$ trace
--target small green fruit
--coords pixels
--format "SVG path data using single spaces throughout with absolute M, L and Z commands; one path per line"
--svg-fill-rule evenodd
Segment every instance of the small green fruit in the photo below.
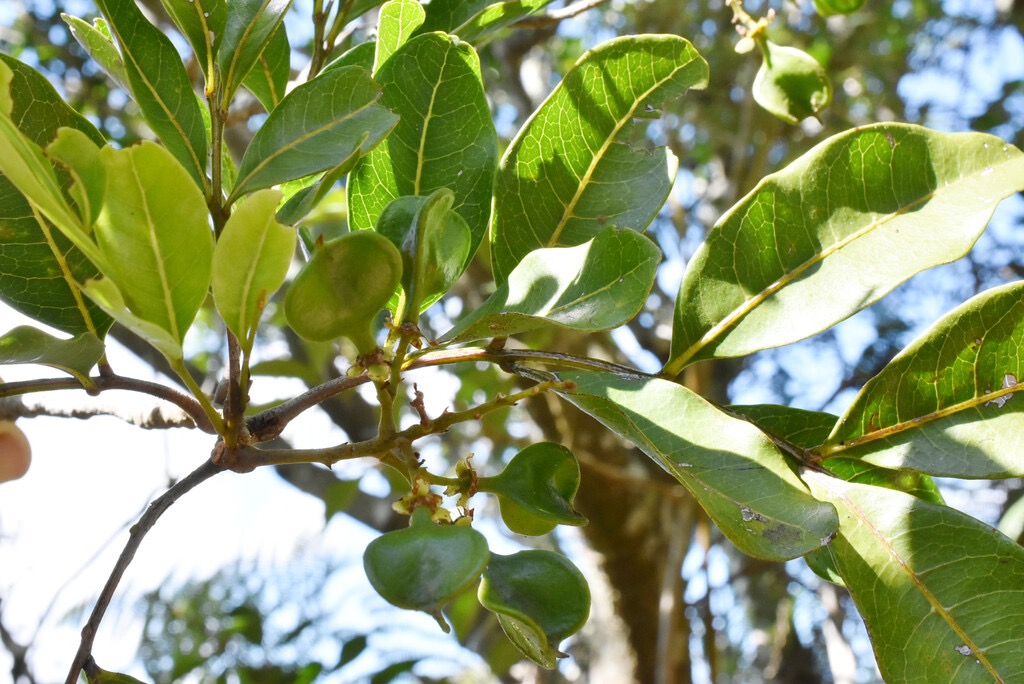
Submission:
M 846 15 L 857 11 L 861 9 L 865 3 L 865 0 L 814 0 L 814 5 L 818 13 L 822 16 L 830 16 L 840 14 Z
M 0 424 L 0 483 L 19 479 L 27 473 L 31 462 L 31 447 L 24 433 L 11 421 L 3 420 Z
M 368 545 L 364 554 L 364 568 L 371 584 L 384 599 L 398 607 L 423 611 L 432 615 L 446 632 L 450 629 L 441 614 L 441 608 L 454 597 L 474 583 L 487 565 L 490 555 L 486 539 L 478 532 L 468 526 L 433 523 L 429 508 L 421 507 L 413 512 L 410 527 L 382 535 Z
M 775 44 L 765 40 L 762 44 L 764 60 L 756 76 L 753 86 L 753 97 L 760 106 L 779 118 L 795 125 L 807 117 L 814 116 L 830 103 L 832 96 L 832 88 L 826 73 L 820 63 L 807 53 L 795 48 Z
M 284 309 L 287 322 L 301 337 L 314 341 L 328 341 L 343 336 L 351 340 L 361 355 L 372 354 L 377 347 L 371 328 L 372 322 L 386 305 L 398 286 L 402 273 L 402 260 L 399 251 L 388 239 L 373 231 L 360 231 L 345 235 L 318 247 L 293 282 L 285 298 Z

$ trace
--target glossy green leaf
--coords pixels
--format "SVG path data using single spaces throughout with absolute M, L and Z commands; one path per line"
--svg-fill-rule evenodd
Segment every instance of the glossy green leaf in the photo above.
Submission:
M 227 109 L 236 90 L 257 63 L 283 20 L 284 16 L 291 4 L 291 0 L 231 0 L 228 4 L 227 20 L 217 53 L 217 59 L 222 91 L 222 108 Z
M 999 201 L 1024 187 L 1024 154 L 995 137 L 976 133 L 946 134 L 904 124 L 882 124 L 854 129 L 826 140 L 781 171 L 767 177 L 721 218 L 687 266 L 676 307 L 671 355 L 665 374 L 675 375 L 690 361 L 712 357 L 735 357 L 793 342 L 820 332 L 874 302 L 915 273 L 965 255 L 982 231 Z
M 456 595 L 475 583 L 487 565 L 490 556 L 486 539 L 480 533 L 468 526 L 432 523 L 429 509 L 419 508 L 413 512 L 410 527 L 387 533 L 371 541 L 364 553 L 364 568 L 371 585 L 385 600 L 401 608 L 418 610 L 431 614 L 446 631 L 450 629 L 441 614 L 442 607 Z
M 833 504 L 840 512 L 839 532 L 829 546 L 838 568 L 869 630 L 881 674 L 888 682 L 1015 682 L 1024 678 L 1024 613 L 1006 607 L 1024 605 L 1024 549 L 987 525 L 948 507 L 935 505 L 894 490 L 845 482 L 819 473 L 808 472 L 803 476 L 818 497 Z
M 161 0 L 164 8 L 189 42 L 195 52 L 196 60 L 206 77 L 208 91 L 212 92 L 211 85 L 214 81 L 216 48 L 225 31 L 228 10 L 227 5 L 228 0 Z
M 656 245 L 644 235 L 632 231 L 608 228 L 583 245 L 537 250 L 524 259 L 483 305 L 474 310 L 440 339 L 445 342 L 460 342 L 477 339 L 509 336 L 547 325 L 588 332 L 611 329 L 625 324 L 639 312 L 651 289 L 661 254 Z
M 426 19 L 422 31 L 442 31 L 457 35 L 462 39 L 474 43 L 481 38 L 530 15 L 550 4 L 554 0 L 510 0 L 502 2 L 491 0 L 433 0 L 427 7 Z
M 566 655 L 558 651 L 559 642 L 575 633 L 585 624 L 590 612 L 590 595 L 587 583 L 581 572 L 563 555 L 545 550 L 526 550 L 508 556 L 493 554 L 484 572 L 478 593 L 480 603 L 495 614 L 506 635 L 530 659 L 548 669 L 555 669 L 558 658 Z
M 547 534 L 559 524 L 579 526 L 587 524 L 587 519 L 575 510 L 572 503 L 580 483 L 580 467 L 573 453 L 561 444 L 546 442 L 533 444 L 520 451 L 499 475 L 478 478 L 477 490 L 498 495 L 501 515 L 509 529 L 518 534 L 535 535 Z
M 513 269 L 528 253 L 538 248 L 581 245 L 609 225 L 644 231 L 662 206 L 675 178 L 677 161 L 664 147 L 652 151 L 634 145 L 635 118 L 652 115 L 660 104 L 706 84 L 709 67 L 685 38 L 667 36 L 630 36 L 609 41 L 584 54 L 520 131 L 505 153 L 495 185 L 491 235 L 492 263 L 497 281 L 502 283 Z
M 280 222 L 291 225 L 295 225 L 303 218 L 316 209 L 327 196 L 336 190 L 335 186 L 351 169 L 359 157 L 358 151 L 338 166 L 321 174 L 315 174 L 311 176 L 284 184 L 282 190 L 288 199 L 279 210 L 277 218 Z M 338 194 L 333 200 L 344 207 L 344 194 Z M 343 189 L 338 189 L 338 193 L 343 193 Z
M 297 237 L 295 229 L 277 222 L 276 213 L 281 195 L 278 190 L 268 189 L 252 194 L 235 207 L 216 244 L 213 256 L 212 291 L 215 303 L 228 328 L 234 333 L 246 354 L 251 349 L 256 327 L 263 308 L 270 296 L 280 288 L 283 283 L 295 252 Z
M 832 87 L 825 70 L 815 58 L 801 50 L 787 46 L 782 46 L 766 40 L 761 45 L 763 53 L 763 61 L 752 86 L 752 94 L 758 104 L 773 115 L 791 124 L 797 124 L 804 119 L 816 115 L 828 106 L 832 98 Z
M 472 234 L 471 253 L 475 252 L 484 234 L 490 210 L 491 194 L 497 156 L 497 138 L 481 81 L 479 59 L 471 46 L 445 34 L 429 33 L 410 39 L 376 72 L 375 77 L 383 89 L 382 103 L 401 117 L 393 133 L 379 146 L 357 164 L 349 179 L 350 226 L 358 230 L 373 228 L 387 205 L 399 196 L 428 195 L 441 188 L 450 188 L 455 194 L 454 208 L 465 220 Z
M 867 383 L 837 425 L 821 452 L 826 457 L 834 455 L 849 456 L 889 468 L 908 468 L 936 475 L 980 478 L 1024 476 L 1024 451 L 1021 447 L 1024 430 L 1024 282 L 1020 281 L 986 291 L 953 310 L 893 359 L 878 375 Z
M 109 28 L 104 20 L 100 18 L 94 19 L 93 25 L 77 17 L 62 13 L 61 17 L 68 26 L 73 37 L 89 55 L 107 74 L 117 85 L 127 92 L 131 92 L 123 61 L 109 33 Z
M 93 333 L 84 333 L 70 339 L 59 339 L 31 326 L 18 326 L 0 337 L 0 364 L 39 364 L 57 368 L 72 375 L 87 385 L 91 385 L 89 374 L 91 370 L 104 354 L 104 343 Z
M 108 21 L 110 29 L 119 46 L 132 94 L 148 124 L 164 144 L 185 168 L 199 187 L 207 187 L 206 169 L 208 148 L 206 125 L 191 83 L 176 49 L 165 34 L 148 21 L 133 0 L 97 0 L 96 4 Z
M 103 154 L 107 169 L 107 186 L 104 207 L 95 227 L 96 241 L 108 264 L 103 270 L 121 292 L 127 308 L 133 315 L 158 327 L 180 343 L 208 294 L 211 278 L 214 241 L 205 200 L 200 189 L 188 181 L 188 173 L 165 148 L 149 141 L 120 151 L 104 147 Z
M 861 9 L 865 3 L 865 0 L 814 0 L 814 5 L 817 12 L 823 16 L 830 16 L 838 14 L 851 14 Z
M 290 68 L 291 49 L 283 21 L 274 33 L 252 69 L 243 81 L 243 86 L 254 94 L 268 112 L 273 111 L 285 96 L 291 73 Z
M 60 180 L 39 148 L 51 144 L 61 127 L 82 131 L 94 144 L 103 145 L 102 135 L 83 117 L 68 106 L 44 76 L 7 55 L 0 54 L 0 218 L 4 226 L 4 238 L 0 244 L 0 295 L 8 304 L 29 316 L 72 335 L 90 332 L 102 336 L 111 324 L 110 318 L 80 294 L 78 283 L 96 275 L 96 268 L 63 234 L 34 214 L 33 207 L 25 196 L 26 191 L 47 208 L 43 215 L 64 220 L 80 241 L 88 242 L 75 214 L 60 193 Z
M 378 221 L 377 232 L 391 240 L 402 253 L 403 271 L 404 313 L 401 319 L 415 321 L 420 313 L 447 292 L 462 273 L 468 262 L 471 238 L 470 231 L 463 218 L 452 209 L 454 194 L 445 187 L 426 197 L 401 197 L 389 204 Z
M 248 146 L 238 171 L 238 181 L 231 195 L 232 200 L 246 193 L 333 168 L 353 156 L 364 154 L 381 140 L 396 125 L 397 117 L 379 104 L 380 90 L 367 72 L 356 66 L 321 73 L 318 77 L 292 90 L 270 115 Z
M 323 72 L 341 68 L 348 66 L 358 66 L 370 72 L 374 71 L 374 62 L 376 51 L 375 43 L 371 42 L 365 42 L 359 44 L 345 52 L 335 59 L 330 62 L 324 67 Z
M 398 286 L 402 275 L 402 262 L 399 250 L 386 238 L 370 230 L 347 234 L 317 247 L 310 259 L 293 281 L 285 298 L 284 309 L 288 324 L 303 338 L 315 341 L 329 341 L 341 336 L 349 338 L 361 354 L 368 354 L 378 347 L 370 326 L 386 305 Z
M 406 42 L 423 22 L 425 15 L 423 7 L 417 0 L 389 0 L 380 8 L 378 23 L 378 33 L 375 45 L 374 73 L 383 64 Z
M 814 499 L 793 471 L 781 452 L 767 437 L 748 422 L 728 415 L 687 388 L 665 380 L 647 377 L 629 377 L 600 372 L 560 372 L 558 379 L 576 382 L 576 388 L 559 392 L 563 397 L 641 449 L 692 493 L 722 531 L 740 550 L 752 556 L 773 560 L 792 559 L 822 546 L 836 530 L 837 516 L 832 506 Z

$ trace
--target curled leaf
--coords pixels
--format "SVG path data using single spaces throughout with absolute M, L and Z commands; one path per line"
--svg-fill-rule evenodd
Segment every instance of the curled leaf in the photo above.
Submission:
M 764 41 L 762 47 L 764 59 L 753 84 L 753 97 L 759 105 L 777 117 L 791 124 L 796 124 L 808 117 L 815 116 L 831 102 L 832 88 L 824 69 L 818 61 L 804 51 L 787 46 L 778 45 L 770 41 Z

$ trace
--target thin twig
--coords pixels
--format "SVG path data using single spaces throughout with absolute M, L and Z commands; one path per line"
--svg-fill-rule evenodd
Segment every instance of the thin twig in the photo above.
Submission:
M 577 16 L 606 3 L 608 0 L 580 0 L 563 8 L 553 10 L 537 16 L 524 19 L 514 24 L 517 27 L 540 28 L 551 24 L 560 22 Z
M 136 524 L 130 530 L 130 536 L 97 600 L 89 619 L 83 628 L 81 642 L 70 669 L 65 684 L 76 684 L 82 670 L 92 653 L 92 647 L 100 624 L 119 583 L 145 537 L 165 511 L 182 496 L 203 482 L 224 471 L 223 467 L 209 460 L 203 464 L 152 502 Z
M 169 387 L 157 383 L 115 375 L 113 376 L 100 376 L 91 378 L 95 386 L 94 393 L 110 390 L 122 390 L 143 393 L 169 402 L 177 406 L 191 418 L 199 429 L 210 434 L 216 434 L 216 431 L 202 407 L 196 399 Z M 44 391 L 67 390 L 82 390 L 86 389 L 76 378 L 50 378 L 4 383 L 0 384 L 0 398 L 9 397 Z
M 253 442 L 268 441 L 280 435 L 289 422 L 305 411 L 338 394 L 368 382 L 369 378 L 366 374 L 356 377 L 338 377 L 323 383 L 279 405 L 261 412 L 248 419 L 248 426 Z
M 196 429 L 196 424 L 192 418 L 180 412 L 176 415 L 165 412 L 163 406 L 156 406 L 147 412 L 143 411 L 133 414 L 128 414 L 114 409 L 101 407 L 87 408 L 63 409 L 38 405 L 24 405 L 16 411 L 18 417 L 26 418 L 47 417 L 78 419 L 86 420 L 99 416 L 107 416 L 114 417 L 134 426 L 147 430 L 158 429 L 181 428 Z

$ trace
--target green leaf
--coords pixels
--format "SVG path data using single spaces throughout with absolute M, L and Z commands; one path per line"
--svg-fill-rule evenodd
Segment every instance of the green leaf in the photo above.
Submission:
M 285 97 L 253 138 L 244 154 L 238 173 L 238 181 L 231 195 L 231 201 L 245 193 L 333 168 L 351 157 L 364 154 L 381 140 L 396 125 L 397 117 L 379 104 L 380 90 L 367 72 L 357 67 L 348 67 L 322 73 L 312 80 L 297 87 Z
M 587 519 L 574 509 L 572 503 L 580 483 L 580 467 L 573 453 L 561 444 L 546 442 L 533 444 L 520 451 L 499 475 L 478 478 L 478 490 L 498 495 L 502 517 L 509 529 L 518 534 L 535 535 L 547 534 L 559 524 L 579 526 L 587 524 Z
M 483 305 L 473 311 L 440 339 L 444 342 L 463 342 L 468 340 L 508 336 L 549 325 L 587 332 L 612 329 L 626 323 L 638 313 L 652 288 L 661 253 L 650 239 L 633 231 L 608 228 L 589 241 L 579 246 L 535 250 L 521 262 Z
M 376 72 L 412 35 L 424 21 L 425 13 L 421 4 L 416 0 L 389 0 L 380 9 L 373 71 Z
M 325 198 L 335 190 L 335 186 L 351 169 L 359 157 L 358 151 L 336 167 L 325 172 L 289 182 L 282 186 L 282 190 L 288 198 L 278 212 L 277 219 L 285 224 L 294 225 L 318 207 Z M 344 205 L 343 189 L 338 189 L 335 198 L 337 204 Z
M 0 364 L 39 364 L 57 368 L 74 376 L 87 386 L 92 384 L 89 378 L 90 371 L 104 354 L 104 343 L 93 333 L 84 333 L 70 339 L 59 339 L 30 326 L 18 326 L 0 337 Z
M 44 76 L 7 55 L 0 54 L 0 157 L 0 220 L 4 227 L 4 237 L 0 245 L 0 295 L 8 304 L 29 316 L 72 335 L 90 332 L 102 336 L 113 321 L 82 295 L 77 284 L 97 275 L 96 268 L 66 237 L 36 215 L 22 191 L 42 194 L 43 203 L 61 216 L 82 241 L 88 240 L 63 197 L 57 202 L 60 189 L 48 183 L 58 183 L 54 169 L 42 157 L 39 147 L 49 145 L 62 127 L 82 131 L 94 144 L 103 145 L 103 137 L 90 122 L 68 106 Z
M 321 72 L 324 72 L 349 66 L 359 66 L 370 72 L 374 71 L 374 62 L 376 51 L 376 47 L 374 42 L 363 42 L 346 51 L 338 57 L 327 64 Z
M 206 204 L 201 190 L 188 180 L 188 173 L 166 149 L 154 143 L 144 143 L 121 150 L 104 148 L 103 155 L 107 168 L 106 200 L 95 230 L 95 237 L 108 265 L 103 268 L 104 274 L 117 286 L 128 310 L 135 316 L 162 329 L 180 344 L 208 293 L 211 277 L 214 242 Z
M 552 0 L 512 0 L 501 2 L 490 0 L 433 0 L 427 7 L 426 20 L 421 30 L 425 31 L 442 31 L 456 35 L 469 42 L 476 42 L 481 38 L 530 15 L 551 4 Z
M 973 478 L 1014 477 L 1024 476 L 1024 451 L 1020 448 L 1024 411 L 1024 282 L 1020 281 L 986 291 L 953 310 L 893 359 L 878 375 L 868 382 L 840 420 L 820 453 L 826 457 L 837 455 L 860 458 L 869 463 L 891 468 L 908 468 L 936 475 Z
M 227 110 L 238 87 L 257 63 L 283 20 L 284 16 L 291 4 L 291 0 L 231 0 L 228 4 L 227 20 L 217 53 L 217 63 L 221 80 L 222 94 L 221 106 Z
M 865 3 L 865 0 L 814 0 L 814 5 L 817 12 L 823 16 L 830 16 L 838 14 L 851 14 L 861 9 Z
M 805 410 L 785 406 L 784 405 L 734 405 L 727 407 L 728 411 L 751 422 L 766 434 L 782 439 L 803 449 L 812 449 L 823 444 L 838 420 L 837 416 L 823 412 Z
M 90 24 L 82 19 L 64 13 L 60 16 L 68 26 L 71 33 L 75 39 L 89 55 L 107 74 L 118 86 L 127 92 L 131 90 L 128 84 L 128 79 L 124 64 L 120 54 L 113 42 L 109 32 L 109 28 L 104 20 L 100 18 L 94 19 L 94 24 Z
M 455 194 L 453 209 L 465 219 L 472 236 L 470 254 L 474 253 L 484 234 L 490 211 L 491 193 L 497 157 L 497 138 L 481 80 L 479 59 L 471 46 L 445 34 L 429 33 L 410 39 L 376 72 L 375 77 L 383 89 L 382 103 L 401 117 L 393 133 L 379 146 L 357 164 L 349 179 L 350 226 L 357 230 L 373 228 L 387 205 L 399 196 L 428 195 L 442 188 L 450 188 Z
M 115 283 L 106 277 L 87 281 L 82 291 L 108 315 L 146 341 L 162 354 L 173 364 L 183 361 L 184 354 L 181 341 L 160 325 L 146 320 L 132 312 L 128 301 Z
M 447 292 L 462 273 L 468 263 L 471 237 L 469 228 L 460 215 L 451 209 L 455 196 L 450 190 L 443 188 L 426 197 L 400 197 L 389 204 L 378 221 L 377 232 L 388 238 L 402 252 L 403 270 L 404 313 L 400 315 L 400 319 L 415 321 L 420 313 Z
M 690 491 L 724 533 L 741 551 L 759 558 L 787 561 L 824 545 L 836 529 L 837 517 L 833 506 L 815 500 L 795 474 L 781 452 L 766 436 L 747 421 L 729 416 L 687 388 L 665 380 L 647 377 L 629 377 L 601 372 L 568 372 L 559 374 L 559 380 L 576 382 L 576 388 L 557 392 L 616 433 L 635 444 Z
M 212 84 L 215 79 L 215 63 L 216 47 L 225 31 L 228 9 L 226 0 L 161 0 L 163 6 L 190 44 L 195 52 L 196 59 L 205 76 L 208 91 L 212 92 Z
M 635 118 L 651 115 L 660 104 L 683 94 L 688 88 L 703 88 L 707 81 L 708 66 L 688 41 L 676 36 L 628 36 L 604 43 L 584 55 L 520 131 L 504 156 L 496 181 L 491 234 L 492 263 L 497 281 L 501 283 L 527 254 L 537 248 L 581 245 L 609 225 L 644 231 L 662 206 L 674 181 L 677 161 L 664 147 L 651 151 L 633 146 Z
M 254 94 L 268 112 L 273 111 L 285 96 L 291 73 L 290 68 L 290 60 L 291 50 L 284 22 L 282 22 L 274 33 L 252 69 L 243 81 L 243 86 Z
M 297 237 L 295 229 L 278 223 L 275 217 L 281 194 L 278 190 L 268 189 L 252 194 L 235 207 L 216 244 L 213 254 L 212 291 L 215 303 L 228 328 L 236 335 L 246 355 L 251 350 L 257 324 L 263 309 L 270 296 L 280 288 L 283 283 L 295 252 Z
M 815 58 L 799 49 L 779 45 L 764 39 L 761 44 L 764 58 L 752 86 L 752 93 L 755 100 L 761 107 L 782 120 L 794 125 L 811 116 L 815 116 L 832 102 L 832 88 L 825 70 Z
M 119 44 L 131 91 L 148 124 L 168 149 L 188 171 L 191 177 L 200 188 L 207 188 L 206 168 L 208 148 L 206 127 L 199 104 L 179 55 L 167 36 L 148 21 L 133 0 L 97 0 L 96 4 L 108 21 L 110 29 Z
M 881 298 L 914 273 L 965 255 L 982 231 L 999 201 L 1024 187 L 1024 154 L 994 136 L 972 133 L 946 134 L 904 124 L 881 124 L 854 129 L 826 140 L 781 171 L 768 176 L 721 218 L 687 266 L 676 306 L 671 355 L 664 374 L 675 375 L 690 361 L 713 357 L 734 357 L 793 342 L 820 332 Z
M 817 497 L 832 503 L 841 512 L 838 535 L 829 545 L 837 566 L 867 626 L 883 678 L 891 682 L 1013 682 L 1024 676 L 1024 613 L 1006 608 L 1024 604 L 1024 549 L 989 526 L 952 509 L 926 502 L 895 490 L 844 482 L 820 473 L 810 472 L 803 475 Z
M 344 335 L 351 340 L 361 355 L 370 354 L 378 347 L 370 326 L 398 287 L 402 273 L 401 254 L 388 239 L 370 230 L 347 234 L 317 247 L 310 259 L 293 281 L 285 298 L 284 311 L 289 325 L 304 339 L 316 341 L 328 341 Z
M 364 568 L 370 582 L 378 593 L 389 602 L 398 607 L 423 611 L 433 616 L 447 633 L 450 629 L 441 614 L 441 608 L 456 595 L 475 583 L 486 566 L 490 556 L 486 540 L 483 535 L 468 526 L 432 523 L 430 511 L 426 508 L 417 508 L 413 513 L 409 528 L 387 533 L 371 541 L 364 552 Z
M 91 233 L 91 227 L 97 218 L 103 203 L 106 183 L 106 176 L 99 149 L 90 137 L 79 129 L 64 127 L 57 130 L 57 137 L 46 147 L 45 152 L 50 159 L 59 162 L 72 178 L 72 184 L 69 192 L 77 205 L 84 230 Z
M 581 572 L 566 558 L 560 554 L 544 550 L 526 550 L 508 556 L 492 554 L 483 576 L 478 593 L 480 604 L 494 613 L 508 638 L 530 659 L 548 669 L 555 669 L 558 658 L 567 656 L 557 650 L 559 642 L 578 631 L 590 615 L 590 595 L 587 583 Z

